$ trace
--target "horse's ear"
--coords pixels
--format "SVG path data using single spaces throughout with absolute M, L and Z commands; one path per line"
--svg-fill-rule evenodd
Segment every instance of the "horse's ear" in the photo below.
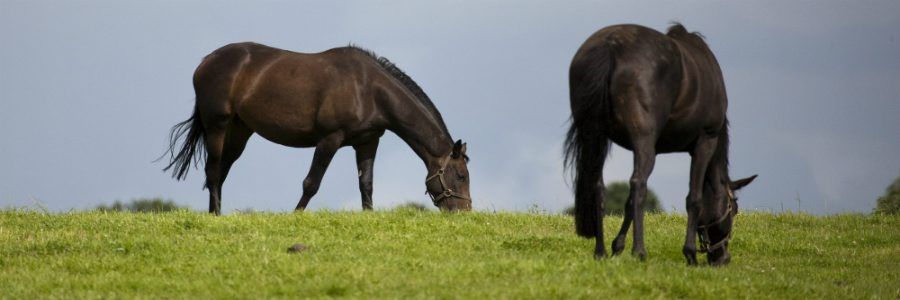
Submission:
M 737 180 L 738 181 L 732 181 L 729 185 L 730 189 L 734 191 L 738 190 L 742 188 L 752 182 L 758 175 L 754 175 L 749 177 Z
M 466 146 L 461 140 L 457 140 L 454 145 L 451 153 L 451 157 L 453 158 L 457 158 L 461 157 L 466 154 L 465 153 L 466 149 Z

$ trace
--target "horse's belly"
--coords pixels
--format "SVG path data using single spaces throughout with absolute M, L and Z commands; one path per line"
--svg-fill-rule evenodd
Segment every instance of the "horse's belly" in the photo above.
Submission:
M 315 147 L 318 143 L 321 137 L 315 136 L 311 134 L 297 135 L 291 135 L 287 136 L 281 133 L 275 133 L 264 131 L 256 131 L 257 134 L 270 141 L 279 144 L 286 146 L 293 147 L 303 148 L 308 147 Z
M 238 111 L 238 116 L 250 129 L 269 141 L 283 145 L 293 147 L 312 147 L 316 145 L 321 138 L 321 134 L 317 132 L 314 115 L 301 109 L 274 109 L 262 111 L 242 108 Z
M 664 129 L 663 132 L 657 140 L 655 144 L 655 149 L 656 153 L 662 153 L 683 152 L 690 151 L 693 144 L 696 138 L 691 138 L 685 139 L 684 136 L 691 136 L 691 134 L 683 132 L 679 133 Z M 624 132 L 616 132 L 609 137 L 612 142 L 628 150 L 633 151 L 633 143 L 630 137 Z
M 694 128 L 688 129 L 679 127 L 669 126 L 662 130 L 655 146 L 657 153 L 687 152 L 691 151 L 701 131 L 702 130 Z

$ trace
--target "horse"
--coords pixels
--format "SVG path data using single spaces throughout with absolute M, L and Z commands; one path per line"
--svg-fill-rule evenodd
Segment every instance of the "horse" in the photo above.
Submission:
M 569 69 L 571 124 L 565 139 L 564 163 L 569 170 L 574 169 L 575 219 L 576 232 L 579 236 L 596 239 L 594 257 L 601 258 L 606 256 L 603 240 L 604 189 L 603 168 L 611 142 L 633 152 L 634 156 L 629 195 L 622 225 L 611 245 L 612 255 L 618 255 L 623 251 L 630 224 L 634 223 L 632 254 L 642 260 L 646 258 L 642 205 L 647 193 L 647 180 L 653 169 L 656 155 L 660 153 L 687 152 L 691 157 L 689 192 L 686 198 L 687 224 L 683 253 L 689 265 L 697 265 L 697 238 L 699 233 L 700 252 L 706 252 L 709 265 L 725 265 L 731 260 L 728 246 L 738 205 L 734 192 L 750 183 L 757 175 L 734 181 L 729 178 L 727 100 L 724 81 L 718 62 L 700 34 L 687 31 L 683 25 L 675 22 L 665 34 L 643 26 L 626 24 L 603 28 L 591 35 L 580 47 L 574 56 Z
M 399 136 L 424 163 L 427 171 L 426 191 L 435 205 L 444 211 L 471 210 L 471 198 L 469 193 L 467 145 L 460 140 L 454 142 L 438 110 L 421 88 L 398 67 L 387 59 L 362 48 L 351 45 L 316 53 L 298 53 L 249 42 L 225 45 L 206 56 L 195 70 L 192 80 L 196 97 L 193 116 L 171 128 L 168 152 L 170 161 L 163 171 L 172 170 L 172 176 L 177 180 L 185 179 L 193 160 L 194 166 L 205 157 L 206 188 L 209 192 L 209 213 L 221 214 L 221 189 L 232 165 L 241 155 L 249 138 L 255 133 L 272 142 L 291 147 L 316 147 L 310 169 L 302 184 L 303 192 L 295 210 L 302 211 L 317 192 L 324 174 L 337 150 L 345 146 L 352 146 L 355 151 L 363 210 L 372 210 L 373 166 L 380 137 L 388 130 Z M 180 149 L 176 151 L 177 142 L 183 139 Z

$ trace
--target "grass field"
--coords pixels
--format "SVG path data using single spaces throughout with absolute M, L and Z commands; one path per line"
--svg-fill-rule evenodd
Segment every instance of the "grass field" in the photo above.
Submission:
M 738 216 L 732 248 L 732 263 L 725 268 L 687 267 L 681 254 L 685 217 L 679 214 L 659 214 L 646 217 L 648 261 L 641 262 L 627 255 L 598 261 L 591 258 L 593 241 L 575 237 L 571 218 L 563 215 L 512 213 L 482 213 L 446 214 L 408 210 L 374 212 L 323 212 L 288 214 L 236 214 L 220 217 L 191 212 L 151 214 L 113 213 L 77 213 L 55 214 L 9 210 L 0 212 L 0 297 L 21 299 L 42 298 L 288 298 L 304 297 L 401 298 L 692 298 L 900 298 L 900 217 L 856 215 L 822 216 L 743 213 Z M 622 219 L 613 217 L 606 220 L 607 236 L 611 236 Z M 287 253 L 287 247 L 300 242 L 310 247 L 302 253 Z

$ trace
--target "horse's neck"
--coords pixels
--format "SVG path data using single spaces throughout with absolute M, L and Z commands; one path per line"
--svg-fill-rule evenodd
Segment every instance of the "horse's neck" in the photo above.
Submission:
M 423 124 L 417 121 L 411 122 L 407 119 L 397 123 L 401 123 L 397 128 L 392 130 L 394 132 L 409 145 L 412 150 L 420 157 L 427 168 L 431 168 L 437 165 L 441 158 L 445 157 L 451 152 L 452 144 L 450 137 L 437 126 Z
M 452 148 L 453 142 L 440 117 L 434 116 L 434 112 L 428 109 L 408 92 L 403 90 L 402 87 L 397 87 L 387 94 L 393 97 L 389 102 L 393 104 L 387 110 L 393 117 L 389 129 L 403 139 L 422 160 L 428 169 L 437 164 L 441 159 L 449 154 Z
M 711 158 L 705 175 L 706 179 L 706 184 L 711 183 L 726 183 L 730 182 L 728 163 L 729 139 L 727 121 L 721 130 L 717 139 L 717 146 L 715 152 Z M 724 193 L 727 191 L 721 189 L 724 185 L 716 184 L 710 187 L 717 193 Z

